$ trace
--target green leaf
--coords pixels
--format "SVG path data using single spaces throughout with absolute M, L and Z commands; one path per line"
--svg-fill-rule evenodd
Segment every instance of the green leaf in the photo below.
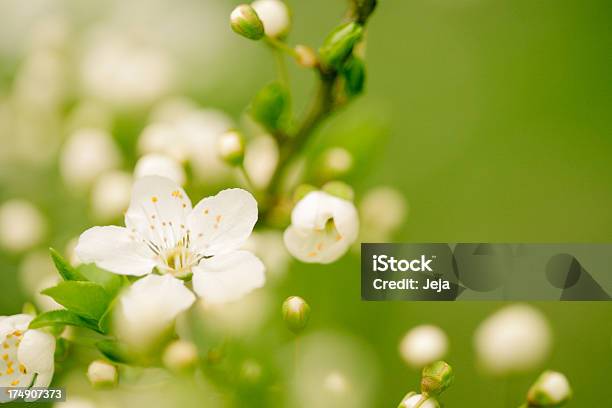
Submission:
M 124 282 L 121 276 L 99 268 L 94 264 L 80 264 L 76 270 L 85 280 L 96 283 L 103 287 L 110 295 L 114 297 L 122 287 Z
M 87 280 L 81 275 L 55 250 L 55 249 L 51 248 L 49 250 L 52 259 L 58 271 L 62 278 L 66 281 L 80 281 Z
M 361 59 L 355 57 L 348 60 L 342 70 L 342 75 L 345 80 L 345 89 L 347 96 L 352 97 L 360 94 L 363 90 L 365 82 L 365 65 Z
M 269 131 L 273 132 L 282 129 L 287 125 L 289 112 L 290 100 L 289 92 L 285 86 L 277 81 L 270 83 L 260 90 L 254 98 L 252 102 L 250 112 L 254 120 L 261 124 Z
M 110 340 L 103 340 L 96 343 L 96 346 L 101 353 L 107 358 L 112 361 L 116 363 L 121 363 L 128 364 L 134 361 L 126 347 L 122 344 L 116 341 Z
M 320 49 L 319 54 L 321 62 L 324 66 L 330 67 L 339 70 L 344 62 L 352 52 L 354 46 L 361 37 L 363 32 L 363 27 L 359 24 L 355 22 L 349 22 L 338 27 L 333 31 L 329 35 Z
M 82 327 L 99 332 L 98 326 L 95 321 L 83 318 L 73 312 L 66 310 L 56 310 L 52 311 L 46 312 L 39 315 L 31 321 L 29 327 L 33 329 L 42 327 L 70 325 L 71 326 Z
M 64 281 L 53 287 L 43 290 L 41 293 L 51 297 L 58 303 L 62 305 L 71 311 L 83 317 L 92 319 L 98 321 L 108 308 L 112 297 L 101 285 L 92 282 L 70 281 Z

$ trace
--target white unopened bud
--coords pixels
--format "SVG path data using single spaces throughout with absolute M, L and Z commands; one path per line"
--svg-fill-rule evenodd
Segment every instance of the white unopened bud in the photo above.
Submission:
M 422 325 L 414 328 L 407 333 L 401 341 L 399 347 L 400 355 L 406 363 L 416 368 L 419 368 L 432 363 L 443 358 L 447 351 L 448 347 L 448 340 L 446 334 L 438 327 L 431 325 Z
M 410 392 L 403 399 L 398 406 L 398 408 L 440 408 L 439 404 L 435 398 L 426 396 L 421 394 L 418 394 L 414 392 Z
M 279 0 L 256 0 L 251 5 L 263 23 L 265 34 L 270 37 L 279 37 L 285 35 L 289 31 L 291 20 L 289 10 L 283 1 Z
M 242 135 L 236 131 L 228 131 L 219 138 L 218 145 L 218 151 L 221 158 L 229 164 L 234 165 L 240 165 L 244 159 L 244 143 Z
M 186 370 L 192 367 L 197 363 L 198 357 L 198 351 L 196 346 L 190 342 L 182 340 L 176 340 L 167 346 L 163 355 L 163 362 L 165 366 L 172 370 L 177 372 Z
M 296 45 L 294 49 L 296 53 L 296 57 L 298 64 L 306 68 L 311 68 L 317 65 L 318 61 L 318 58 L 315 51 L 310 47 L 303 45 Z
M 264 28 L 263 24 L 255 10 L 249 5 L 244 4 L 236 7 L 232 12 L 230 16 L 230 23 L 233 30 L 240 35 L 252 40 L 260 40 L 264 35 Z
M 349 151 L 340 147 L 336 147 L 326 150 L 322 158 L 321 169 L 323 176 L 329 179 L 342 176 L 348 173 L 353 167 L 353 157 Z
M 93 386 L 97 387 L 112 386 L 116 384 L 118 376 L 117 369 L 114 365 L 102 360 L 97 360 L 92 362 L 89 366 L 87 371 L 87 375 L 88 379 Z
M 569 382 L 566 376 L 560 372 L 550 371 L 545 371 L 538 379 L 530 389 L 528 393 L 528 401 L 531 405 L 539 407 L 557 407 L 566 402 L 572 397 L 572 391 Z
M 303 298 L 296 296 L 291 296 L 285 300 L 282 306 L 283 317 L 289 329 L 295 333 L 301 332 L 306 326 L 308 322 L 310 314 L 310 307 Z
M 92 187 L 91 196 L 91 203 L 93 212 L 98 219 L 105 220 L 109 220 L 118 217 L 126 211 L 129 205 L 132 187 L 132 178 L 130 174 L 122 171 L 111 171 L 104 174 L 97 179 Z

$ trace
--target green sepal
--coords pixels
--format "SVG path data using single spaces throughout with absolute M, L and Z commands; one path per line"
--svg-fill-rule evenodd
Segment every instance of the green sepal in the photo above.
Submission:
M 342 25 L 333 30 L 328 36 L 323 45 L 319 50 L 320 61 L 324 66 L 339 70 L 344 62 L 352 52 L 354 46 L 360 39 L 363 33 L 363 27 L 359 24 L 355 22 L 350 22 Z
M 348 97 L 353 97 L 358 95 L 363 92 L 366 76 L 365 65 L 361 58 L 353 57 L 345 64 L 342 70 L 342 75 L 345 81 L 345 91 Z
M 253 119 L 269 131 L 272 132 L 283 129 L 287 124 L 289 117 L 290 97 L 288 89 L 278 81 L 274 81 L 263 87 L 255 96 L 251 104 L 250 112 Z

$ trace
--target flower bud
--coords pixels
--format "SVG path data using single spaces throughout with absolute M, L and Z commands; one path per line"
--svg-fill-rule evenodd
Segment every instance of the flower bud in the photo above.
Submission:
M 236 166 L 242 164 L 244 157 L 244 141 L 242 135 L 236 131 L 229 131 L 220 136 L 218 143 L 218 152 L 221 158 L 230 165 Z
M 251 5 L 263 23 L 265 34 L 270 37 L 282 37 L 287 34 L 290 28 L 291 20 L 289 10 L 284 2 L 280 0 L 256 0 Z
M 341 181 L 331 181 L 322 186 L 322 190 L 330 194 L 348 201 L 352 201 L 354 198 L 354 192 L 352 188 L 347 184 Z
M 231 28 L 238 34 L 252 40 L 260 40 L 264 35 L 264 27 L 262 22 L 253 8 L 248 5 L 244 4 L 236 7 L 231 13 L 230 18 Z
M 321 177 L 327 180 L 344 176 L 352 170 L 354 166 L 354 159 L 351 153 L 347 149 L 340 147 L 333 147 L 326 150 L 321 157 L 321 162 L 318 170 Z
M 319 50 L 320 60 L 324 66 L 339 69 L 341 65 L 351 53 L 355 44 L 361 37 L 363 32 L 363 28 L 360 24 L 353 22 L 349 22 L 338 27 L 328 36 L 323 45 Z
M 409 392 L 403 399 L 398 406 L 398 408 L 440 408 L 439 404 L 435 398 L 427 396 L 413 392 Z
M 301 66 L 307 68 L 311 68 L 317 65 L 318 59 L 315 51 L 311 48 L 307 46 L 303 45 L 296 45 L 294 49 L 296 54 L 297 63 Z
M 196 346 L 190 342 L 182 340 L 176 340 L 167 346 L 163 355 L 163 362 L 166 367 L 176 372 L 184 371 L 194 366 L 198 359 L 198 352 Z
M 282 308 L 283 318 L 290 330 L 296 334 L 302 331 L 306 326 L 308 322 L 310 314 L 310 307 L 305 300 L 298 296 L 291 296 L 284 301 Z
M 365 63 L 359 58 L 353 57 L 343 66 L 342 74 L 345 80 L 345 90 L 348 96 L 350 97 L 359 95 L 363 90 L 365 82 Z
M 569 400 L 572 396 L 572 391 L 567 377 L 561 373 L 553 371 L 544 371 L 529 390 L 527 398 L 530 406 L 541 407 L 559 407 Z
M 448 388 L 452 384 L 454 377 L 454 373 L 452 367 L 447 363 L 443 361 L 437 361 L 423 368 L 422 372 L 421 387 L 421 391 L 423 394 L 434 395 L 438 395 Z
M 87 372 L 87 376 L 91 384 L 95 387 L 114 386 L 117 382 L 118 374 L 115 366 L 103 360 L 94 360 L 89 366 Z

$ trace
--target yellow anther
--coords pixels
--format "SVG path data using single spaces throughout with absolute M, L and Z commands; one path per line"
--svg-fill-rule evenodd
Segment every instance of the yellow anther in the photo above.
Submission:
M 209 209 L 204 209 L 203 213 L 206 215 L 209 213 Z
M 15 380 L 11 382 L 11 386 L 15 386 L 19 384 L 20 380 Z
M 24 374 L 26 374 L 27 370 L 25 366 L 22 364 L 20 364 L 19 367 L 19 371 Z
M 315 251 L 311 252 L 308 254 L 308 257 L 313 257 L 317 255 L 317 252 L 313 252 Z
M 2 354 L 2 359 L 6 361 L 8 361 L 9 357 L 8 354 L 4 354 L 3 356 Z
M 154 195 L 151 199 L 152 202 L 154 203 L 158 202 L 158 198 L 155 196 Z

